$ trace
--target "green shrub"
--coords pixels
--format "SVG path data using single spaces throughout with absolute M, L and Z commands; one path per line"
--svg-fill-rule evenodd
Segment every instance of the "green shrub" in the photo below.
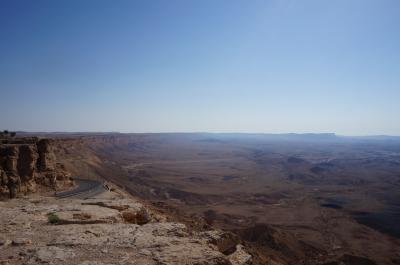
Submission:
M 60 219 L 58 215 L 55 213 L 51 213 L 49 214 L 48 215 L 48 222 L 52 224 L 56 224 L 59 223 Z

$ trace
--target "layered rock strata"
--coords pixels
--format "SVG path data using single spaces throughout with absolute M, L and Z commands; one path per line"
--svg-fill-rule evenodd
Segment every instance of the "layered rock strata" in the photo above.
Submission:
M 52 141 L 49 139 L 40 139 L 33 137 L 21 138 L 0 141 L 0 196 L 3 197 L 7 196 L 14 199 L 18 194 L 24 194 L 37 191 L 37 185 L 56 189 L 74 184 L 69 173 L 65 170 L 64 166 L 56 161 L 52 148 Z

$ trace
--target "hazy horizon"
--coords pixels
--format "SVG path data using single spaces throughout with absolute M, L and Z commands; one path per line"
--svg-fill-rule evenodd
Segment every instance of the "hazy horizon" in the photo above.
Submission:
M 240 132 L 236 131 L 189 131 L 162 131 L 158 132 L 144 131 L 85 131 L 50 131 L 52 130 L 44 131 L 38 131 L 16 130 L 10 130 L 6 128 L 0 128 L 0 131 L 7 130 L 12 132 L 32 134 L 88 134 L 151 134 L 198 134 L 233 135 L 237 134 L 250 135 L 273 135 L 277 136 L 284 135 L 292 135 L 297 136 L 308 135 L 312 136 L 313 135 L 317 136 L 322 135 L 332 136 L 339 137 L 375 137 L 400 137 L 400 135 L 376 134 L 354 135 L 350 135 L 340 134 L 333 132 L 280 132 L 276 133 L 264 132 L 254 132 L 244 131 Z
M 17 131 L 55 132 L 187 132 L 290 133 L 333 133 L 352 136 L 381 135 L 400 136 L 400 63 L 400 2 L 395 0 L 307 1 L 240 1 L 236 0 L 206 1 L 105 1 L 101 0 L 73 1 L 44 1 L 5 0 L 0 3 L 0 114 L 0 128 Z

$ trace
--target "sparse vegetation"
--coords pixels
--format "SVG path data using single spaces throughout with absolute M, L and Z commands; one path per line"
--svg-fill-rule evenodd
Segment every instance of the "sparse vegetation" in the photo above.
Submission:
M 56 224 L 60 222 L 60 220 L 59 216 L 55 213 L 49 213 L 47 217 L 48 217 L 48 222 L 52 224 Z
M 12 138 L 16 136 L 16 132 L 11 132 L 7 130 L 3 130 L 2 133 L 0 130 L 0 138 L 7 138 L 11 137 Z

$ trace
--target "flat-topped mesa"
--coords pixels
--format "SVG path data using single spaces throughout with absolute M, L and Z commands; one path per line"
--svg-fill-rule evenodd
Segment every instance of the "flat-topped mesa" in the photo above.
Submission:
M 4 197 L 8 194 L 9 198 L 13 198 L 20 194 L 24 194 L 37 191 L 37 185 L 56 189 L 72 185 L 73 181 L 63 165 L 56 162 L 56 159 L 52 149 L 52 141 L 49 139 L 40 139 L 33 137 L 25 138 L 17 138 L 0 143 L 0 197 Z

